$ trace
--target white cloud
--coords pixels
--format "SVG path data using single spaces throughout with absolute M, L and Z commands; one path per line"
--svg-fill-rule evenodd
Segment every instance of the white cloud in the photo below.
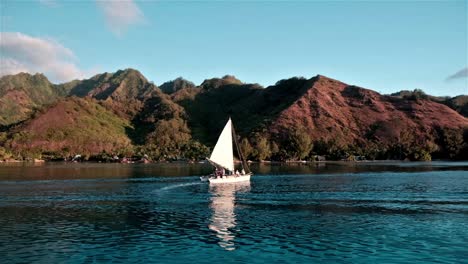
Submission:
M 110 0 L 106 1 L 102 0 L 96 0 L 98 5 L 103 11 L 105 16 L 106 22 L 111 31 L 118 36 L 122 36 L 127 30 L 131 25 L 140 23 L 144 22 L 144 14 L 135 3 L 131 0 Z
M 468 78 L 468 67 L 466 67 L 464 68 L 459 71 L 448 77 L 447 76 L 447 80 L 450 80 L 464 78 Z
M 30 72 L 27 66 L 22 64 L 20 62 L 10 58 L 4 58 L 2 57 L 0 61 L 0 76 L 12 74 L 15 74 L 21 72 Z
M 76 64 L 77 59 L 72 51 L 54 40 L 50 39 L 43 39 L 30 36 L 17 32 L 0 32 L 0 76 L 22 72 L 36 73 L 37 72 L 43 73 L 53 81 L 58 82 L 68 81 L 74 79 L 84 78 L 85 74 Z

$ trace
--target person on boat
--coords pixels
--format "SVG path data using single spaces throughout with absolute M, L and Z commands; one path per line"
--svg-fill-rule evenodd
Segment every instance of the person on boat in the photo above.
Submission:
M 245 170 L 243 168 L 241 172 L 243 176 L 244 174 L 245 176 Z
M 236 170 L 235 173 L 236 176 L 239 176 L 240 175 L 238 170 Z
M 222 176 L 225 176 L 225 170 L 226 169 L 222 168 Z

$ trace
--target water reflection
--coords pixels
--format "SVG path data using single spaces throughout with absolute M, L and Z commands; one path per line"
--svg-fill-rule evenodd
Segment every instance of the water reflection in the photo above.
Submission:
M 210 185 L 209 191 L 212 195 L 210 208 L 211 207 L 213 211 L 209 227 L 209 229 L 214 230 L 219 240 L 218 244 L 226 250 L 231 251 L 236 249 L 234 241 L 235 237 L 233 230 L 236 226 L 235 201 L 236 193 L 249 192 L 250 190 L 250 181 L 242 182 L 237 183 Z
M 212 172 L 212 167 L 208 164 L 163 163 L 145 164 L 94 163 L 75 163 L 51 162 L 49 163 L 0 163 L 0 180 L 19 181 L 79 179 L 109 179 L 150 178 L 162 176 L 195 176 L 206 175 Z M 468 162 L 356 162 L 323 162 L 321 163 L 255 163 L 251 164 L 251 168 L 257 177 L 262 175 L 319 174 L 333 174 L 348 173 L 375 172 L 379 173 L 383 171 L 394 172 L 416 172 L 457 170 L 464 171 L 468 168 Z

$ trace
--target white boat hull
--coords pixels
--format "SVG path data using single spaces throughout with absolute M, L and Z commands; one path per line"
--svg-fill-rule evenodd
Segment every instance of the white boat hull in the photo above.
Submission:
M 227 183 L 234 183 L 239 182 L 250 181 L 251 174 L 248 174 L 244 175 L 232 175 L 219 177 L 209 176 L 201 177 L 199 178 L 203 181 L 209 181 L 210 184 Z

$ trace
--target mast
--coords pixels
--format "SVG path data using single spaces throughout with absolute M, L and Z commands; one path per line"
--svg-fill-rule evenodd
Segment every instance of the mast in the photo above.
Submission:
M 231 125 L 232 131 L 232 133 L 236 147 L 236 148 L 238 152 L 239 157 L 241 160 L 242 167 L 245 171 L 247 173 L 251 172 L 250 171 L 249 167 L 246 161 L 243 156 L 238 144 L 237 139 L 237 138 L 234 127 L 235 126 Z

